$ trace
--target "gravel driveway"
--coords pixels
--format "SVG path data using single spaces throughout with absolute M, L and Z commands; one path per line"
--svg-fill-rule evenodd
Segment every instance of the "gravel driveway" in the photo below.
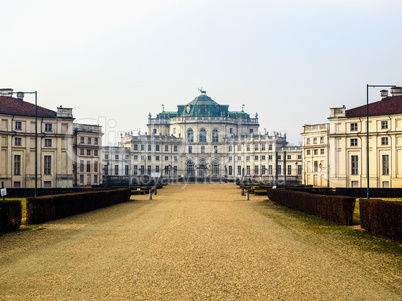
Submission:
M 228 184 L 191 184 L 186 186 L 174 185 L 165 187 L 150 201 L 144 196 L 133 196 L 134 201 L 88 213 L 54 221 L 44 225 L 45 229 L 15 232 L 0 236 L 0 300 L 398 300 L 402 300 L 402 276 L 401 247 L 383 240 L 354 234 L 359 231 L 331 225 L 290 211 L 274 204 L 265 202 L 266 197 L 251 195 L 251 200 L 247 202 L 236 185 Z M 394 252 L 386 252 L 393 246 Z

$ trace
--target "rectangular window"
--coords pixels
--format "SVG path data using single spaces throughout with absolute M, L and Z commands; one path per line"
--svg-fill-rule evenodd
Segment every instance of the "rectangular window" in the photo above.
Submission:
M 292 167 L 293 166 L 289 165 L 287 167 L 287 175 L 291 175 L 292 173 Z
M 246 156 L 246 160 L 249 161 L 250 161 L 250 156 Z
M 98 161 L 94 161 L 94 172 L 98 172 Z
M 232 135 L 233 132 L 233 128 L 230 128 L 229 131 Z
M 157 129 L 153 129 L 153 134 L 157 134 Z
M 145 145 L 141 145 L 141 151 L 145 151 Z
M 266 174 L 266 166 L 264 165 L 262 165 L 262 169 L 261 174 L 264 175 Z
M 265 151 L 266 147 L 265 148 L 265 144 L 262 144 L 261 146 L 261 150 L 264 151 Z
M 160 151 L 160 146 L 158 145 L 156 145 L 156 151 Z
M 174 145 L 174 152 L 177 152 L 177 145 Z
M 19 155 L 14 155 L 14 175 L 20 175 L 21 173 L 21 156 Z
M 192 146 L 188 146 L 188 153 L 191 154 L 192 152 Z
M 258 156 L 255 156 L 255 161 L 258 161 Z
M 231 166 L 229 166 L 229 171 L 228 169 L 229 175 L 231 175 L 233 174 L 233 167 Z
M 15 139 L 15 146 L 21 146 L 22 144 L 22 139 L 17 137 Z M 48 140 L 47 138 L 45 141 Z
M 134 155 L 133 158 L 134 161 L 138 161 L 138 155 Z
M 149 161 L 151 161 L 151 156 L 148 156 L 147 159 Z
M 169 160 L 169 156 L 165 156 L 165 161 L 168 161 Z
M 47 175 L 51 175 L 51 156 L 44 156 L 44 174 Z
M 91 185 L 91 175 L 87 175 L 87 185 Z
M 262 155 L 261 158 L 262 161 L 265 161 L 266 160 L 266 156 L 264 155 Z
M 233 148 L 230 144 L 229 148 L 229 152 L 232 152 Z
M 215 144 L 214 149 L 214 153 L 217 154 L 218 152 L 218 148 Z
M 357 175 L 358 173 L 358 156 L 356 155 L 352 155 L 351 158 L 351 174 L 353 175 Z
M 141 175 L 144 175 L 145 173 L 145 166 L 143 165 L 141 165 L 140 171 Z
M 357 123 L 351 123 L 350 126 L 350 130 L 353 131 L 357 131 L 358 130 L 358 126 Z
M 148 151 L 151 151 L 151 145 L 148 145 Z
M 297 167 L 298 171 L 298 175 L 302 175 L 302 165 L 298 165 Z
M 310 144 L 310 138 L 307 138 L 306 140 L 306 144 Z
M 203 144 L 201 147 L 201 153 L 205 153 L 205 147 Z
M 90 156 L 91 154 L 91 150 L 89 149 L 87 149 L 87 156 Z
M 318 161 L 314 161 L 314 172 L 318 172 Z
M 87 140 L 88 142 L 86 143 L 91 144 L 92 142 L 92 141 L 91 137 L 88 137 Z
M 15 130 L 21 130 L 22 128 L 22 123 L 20 121 L 16 121 L 15 124 Z
M 84 172 L 84 160 L 80 160 L 80 172 Z
M 145 155 L 141 155 L 141 161 L 145 161 Z
M 156 156 L 156 161 L 159 161 L 160 160 L 160 156 Z
M 381 144 L 384 145 L 388 145 L 388 137 L 382 137 L 381 140 Z
M 98 138 L 94 138 L 94 144 L 97 145 L 98 145 Z
M 51 188 L 52 184 L 51 186 L 51 181 L 44 181 L 44 188 Z
M 149 166 L 148 165 L 147 170 L 148 175 L 151 175 L 151 166 Z
M 125 175 L 128 176 L 129 174 L 129 165 L 125 165 Z
M 321 155 L 324 154 L 325 150 L 324 152 L 324 149 L 320 149 L 320 153 Z
M 52 145 L 52 139 L 45 139 L 45 147 L 51 147 Z
M 89 161 L 87 161 L 87 166 L 86 170 L 87 172 L 91 172 L 91 162 Z
M 253 129 L 249 129 L 249 134 L 253 134 Z
M 255 151 L 258 151 L 259 148 L 258 145 L 255 145 Z
M 291 160 L 291 155 L 287 155 L 287 159 L 290 160 Z
M 269 155 L 268 158 L 268 160 L 272 160 L 273 156 L 272 158 L 272 155 Z
M 84 184 L 84 175 L 80 175 L 80 184 Z M 105 169 L 105 171 L 106 171 L 106 170 Z
M 229 161 L 232 161 L 232 156 L 229 156 Z
M 238 151 L 241 151 L 241 145 L 238 145 Z
M 241 161 L 241 156 L 238 156 L 237 159 L 239 161 Z
M 117 165 L 115 165 L 115 175 L 118 175 L 119 173 L 119 166 Z
M 97 184 L 98 182 L 98 175 L 94 175 L 94 184 Z
M 317 144 L 317 137 L 314 137 L 313 140 L 313 144 Z
M 98 156 L 98 150 L 94 150 L 94 156 Z
M 165 145 L 165 152 L 168 152 L 169 148 L 169 146 L 167 145 Z
M 389 155 L 382 155 L 382 174 L 385 175 L 389 175 Z
M 272 144 L 269 144 L 269 150 L 272 150 Z
M 19 181 L 15 181 L 14 184 L 14 188 L 20 188 L 21 186 L 21 182 Z
M 176 165 L 175 167 L 174 165 L 173 170 L 173 175 L 177 176 L 177 170 L 178 170 Z
M 273 169 L 272 165 L 269 165 L 268 168 L 268 174 L 271 175 L 273 174 Z
M 241 166 L 237 166 L 237 174 L 240 175 L 242 174 L 241 170 Z
M 259 173 L 259 166 L 257 165 L 255 165 L 254 172 L 255 175 L 258 175 Z
M 52 124 L 45 124 L 45 132 L 52 132 Z
M 277 174 L 280 175 L 281 175 L 282 170 L 281 169 L 281 165 L 277 165 Z
M 115 155 L 115 159 L 118 160 L 119 159 L 119 155 Z
M 138 145 L 136 144 L 134 144 L 134 151 L 138 151 Z
M 250 167 L 248 164 L 246 167 L 246 175 L 250 175 L 251 171 L 250 172 Z
M 160 171 L 158 164 L 156 167 L 155 165 L 155 172 L 157 173 L 161 172 Z
M 134 175 L 138 175 L 138 167 L 139 166 L 135 165 L 133 167 L 133 173 Z
M 381 121 L 381 129 L 388 129 L 388 121 Z
M 354 138 L 350 139 L 350 146 L 357 146 L 358 145 L 357 142 L 358 144 L 357 138 Z
M 324 137 L 322 135 L 320 138 L 320 143 L 324 143 Z
M 108 160 L 109 158 L 109 156 L 107 155 L 105 155 L 105 160 Z
M 84 144 L 85 143 L 84 138 L 85 137 L 80 137 L 80 144 Z
M 250 151 L 250 145 L 247 145 L 246 148 L 247 151 Z
M 104 174 L 107 175 L 108 175 L 108 167 L 110 166 L 106 165 L 104 167 Z M 80 182 L 83 183 L 83 180 Z
M 278 155 L 277 158 L 277 160 L 281 160 L 281 155 Z
M 314 155 L 318 155 L 318 149 L 314 149 Z
M 174 161 L 177 161 L 177 156 L 174 156 Z
M 298 159 L 301 160 L 302 159 L 302 155 L 298 155 Z

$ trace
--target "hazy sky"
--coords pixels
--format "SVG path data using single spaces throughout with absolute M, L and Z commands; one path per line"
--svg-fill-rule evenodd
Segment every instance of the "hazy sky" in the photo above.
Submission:
M 245 111 L 254 116 L 258 111 L 262 130 L 287 132 L 289 142 L 296 144 L 301 140 L 302 125 L 325 122 L 330 108 L 345 105 L 348 109 L 366 103 L 366 84 L 402 84 L 402 1 L 305 0 L 234 0 L 228 1 L 210 0 L 108 1 L 0 0 L 1 17 L 0 22 L 0 87 L 23 91 L 37 90 L 39 105 L 55 110 L 57 106 L 72 107 L 76 121 L 108 124 L 107 131 L 145 131 L 149 111 L 154 116 L 162 110 L 161 103 L 168 110 L 176 110 L 178 104 L 186 104 L 199 95 L 198 87 L 203 87 L 211 98 L 221 104 L 228 104 L 231 110 L 241 110 L 241 104 L 245 103 Z M 378 89 L 371 89 L 372 100 L 378 100 Z M 32 96 L 26 96 L 26 101 L 33 101 Z

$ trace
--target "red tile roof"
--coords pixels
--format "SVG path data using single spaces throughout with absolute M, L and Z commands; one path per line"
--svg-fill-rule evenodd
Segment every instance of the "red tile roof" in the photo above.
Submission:
M 369 116 L 386 115 L 397 114 L 402 113 L 402 96 L 395 96 L 393 97 L 389 97 L 382 100 L 373 103 L 369 103 Z M 367 104 L 362 106 L 346 110 L 346 117 L 363 117 L 368 115 L 366 110 Z
M 18 115 L 27 116 L 35 116 L 35 105 L 31 103 L 20 100 L 15 98 L 4 96 L 0 96 L 0 114 Z M 48 117 L 53 118 L 57 116 L 57 112 L 38 106 L 37 113 L 38 117 Z

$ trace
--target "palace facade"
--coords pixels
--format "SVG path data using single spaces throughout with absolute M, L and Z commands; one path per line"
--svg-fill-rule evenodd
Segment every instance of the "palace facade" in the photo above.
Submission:
M 367 187 L 368 180 L 370 187 L 394 188 L 402 187 L 402 87 L 393 87 L 390 91 L 391 95 L 385 90 L 380 91 L 381 100 L 369 104 L 368 108 L 369 116 L 369 122 L 367 128 L 367 105 L 349 109 L 345 107 L 331 108 L 329 123 L 314 125 L 304 125 L 303 130 L 303 182 L 308 185 L 339 187 Z M 369 154 L 367 158 L 367 129 L 368 130 Z M 369 175 L 367 175 L 367 164 L 369 164 Z
M 230 111 L 228 105 L 220 105 L 202 91 L 201 95 L 185 105 L 177 105 L 177 111 L 162 111 L 154 117 L 149 113 L 147 133 L 135 135 L 127 133 L 122 137 L 119 147 L 107 147 L 103 149 L 104 178 L 106 182 L 112 178 L 123 177 L 141 176 L 145 175 L 157 177 L 162 176 L 177 180 L 181 178 L 192 179 L 203 178 L 248 179 L 276 183 L 292 182 L 296 183 L 301 182 L 302 172 L 302 156 L 301 147 L 288 147 L 285 135 L 277 133 L 259 133 L 258 113 L 254 118 L 243 111 Z

